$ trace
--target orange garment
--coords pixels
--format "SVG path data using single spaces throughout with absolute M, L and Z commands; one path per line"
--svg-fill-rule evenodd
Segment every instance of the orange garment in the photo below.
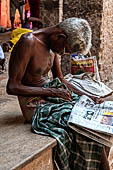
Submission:
M 27 1 L 27 2 L 25 6 L 25 11 L 29 11 L 30 9 L 29 3 L 28 0 Z

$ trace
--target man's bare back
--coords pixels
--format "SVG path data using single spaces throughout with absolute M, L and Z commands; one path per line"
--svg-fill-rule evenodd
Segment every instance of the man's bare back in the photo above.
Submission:
M 14 67 L 17 67 L 17 68 L 21 77 L 22 74 L 23 76 L 22 79 L 22 83 L 23 85 L 34 86 L 42 86 L 45 82 L 48 77 L 48 73 L 51 68 L 53 64 L 54 59 L 54 55 L 47 49 L 45 48 L 45 44 L 42 43 L 38 38 L 33 35 L 33 33 L 29 33 L 24 35 L 23 36 L 16 45 L 14 50 L 11 56 L 11 59 L 9 65 L 9 74 L 15 74 L 14 71 Z M 19 65 L 21 65 L 21 58 L 22 58 L 22 66 L 23 66 L 22 73 L 20 68 L 19 70 Z M 29 67 L 27 66 L 25 71 L 24 69 L 26 64 L 27 65 L 29 65 Z M 27 48 L 22 48 L 20 47 L 24 47 L 27 46 Z M 23 75 L 23 74 L 23 70 L 24 72 L 26 74 Z M 20 60 L 15 59 L 18 58 L 20 59 Z M 17 61 L 15 64 L 15 60 Z M 14 65 L 13 67 L 11 66 Z M 18 63 L 18 67 L 17 66 Z M 24 54 L 26 55 L 23 55 Z

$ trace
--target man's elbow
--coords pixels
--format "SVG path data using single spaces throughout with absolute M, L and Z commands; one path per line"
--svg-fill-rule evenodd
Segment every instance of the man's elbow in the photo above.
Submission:
M 17 95 L 17 87 L 11 84 L 7 84 L 6 91 L 8 95 Z

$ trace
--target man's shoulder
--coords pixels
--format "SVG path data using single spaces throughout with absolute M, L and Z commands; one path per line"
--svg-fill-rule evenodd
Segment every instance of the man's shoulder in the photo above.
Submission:
M 24 51 L 27 46 L 27 50 L 31 49 L 34 45 L 34 37 L 32 33 L 33 32 L 28 32 L 30 33 L 26 33 L 22 35 L 21 36 L 17 42 L 15 43 L 14 48 L 15 50 L 15 48 L 20 50 L 20 47 L 22 52 L 22 48 Z M 14 41 L 15 41 L 15 40 L 14 39 Z M 13 53 L 13 50 L 12 51 Z
M 21 36 L 23 40 L 32 40 L 34 36 L 32 32 L 27 32 L 29 33 L 26 33 Z
M 28 32 L 30 33 L 26 33 L 22 35 L 19 41 L 19 42 L 23 43 L 32 44 L 34 41 L 34 34 L 33 36 L 32 32 Z

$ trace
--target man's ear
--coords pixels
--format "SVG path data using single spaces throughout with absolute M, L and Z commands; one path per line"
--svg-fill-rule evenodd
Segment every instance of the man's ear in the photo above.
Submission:
M 61 33 L 57 35 L 57 38 L 60 39 L 67 39 L 67 36 L 65 34 Z
M 53 34 L 50 36 L 50 42 L 48 42 L 48 45 L 51 50 L 52 48 L 53 53 L 54 52 L 60 53 L 58 52 L 63 53 L 64 51 L 65 45 L 67 37 L 64 33 L 57 33 L 57 32 Z

